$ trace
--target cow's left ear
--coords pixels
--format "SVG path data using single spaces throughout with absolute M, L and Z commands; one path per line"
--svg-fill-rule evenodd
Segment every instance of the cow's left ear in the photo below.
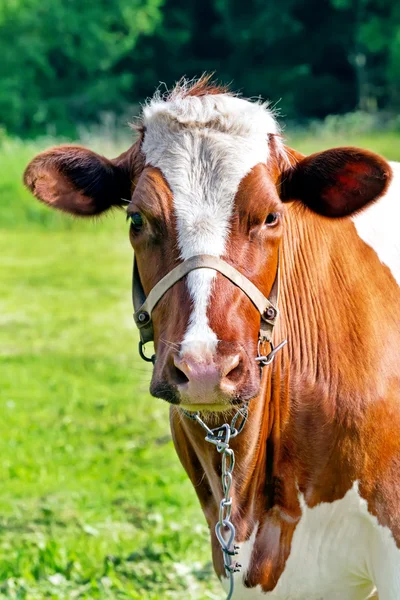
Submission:
M 84 147 L 69 145 L 52 148 L 38 155 L 29 163 L 24 174 L 24 183 L 38 199 L 52 207 L 77 216 L 91 216 L 99 214 L 114 206 L 124 205 L 122 198 L 130 199 L 132 178 L 130 152 L 126 152 L 116 159 L 110 160 Z
M 302 159 L 282 174 L 280 182 L 280 196 L 283 202 L 299 200 L 316 213 L 329 217 L 342 217 L 352 214 L 383 195 L 387 189 L 392 177 L 392 171 L 387 161 L 372 152 L 352 147 L 344 147 L 332 149 L 311 155 Z

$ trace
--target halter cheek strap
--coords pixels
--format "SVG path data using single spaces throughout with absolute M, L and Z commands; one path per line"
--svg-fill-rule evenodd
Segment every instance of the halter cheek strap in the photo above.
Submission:
M 139 348 L 143 358 L 142 346 L 146 343 L 154 340 L 154 333 L 152 319 L 152 312 L 165 293 L 179 281 L 192 271 L 206 268 L 219 272 L 245 293 L 260 313 L 260 331 L 259 338 L 261 342 L 272 342 L 272 335 L 279 313 L 277 306 L 279 297 L 280 277 L 280 258 L 279 253 L 276 275 L 270 294 L 268 298 L 246 277 L 231 265 L 214 255 L 201 254 L 190 258 L 182 262 L 161 279 L 152 289 L 147 297 L 144 292 L 138 271 L 136 259 L 134 261 L 132 292 L 134 311 L 134 319 L 140 334 L 140 343 Z

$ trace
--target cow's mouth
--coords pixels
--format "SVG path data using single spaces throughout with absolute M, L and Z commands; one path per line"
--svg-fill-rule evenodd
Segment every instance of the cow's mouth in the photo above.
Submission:
M 150 388 L 150 392 L 152 396 L 162 399 L 166 401 L 171 404 L 178 405 L 180 404 L 180 396 L 176 386 L 165 382 L 156 382 L 152 381 Z
M 180 392 L 177 386 L 161 381 L 155 381 L 153 380 L 150 387 L 150 391 L 153 396 L 164 400 L 171 404 L 178 406 L 189 412 L 227 412 L 249 402 L 258 395 L 260 386 L 260 380 L 252 382 L 247 382 L 245 387 L 240 394 L 236 392 L 234 395 L 223 395 L 219 392 L 203 397 L 190 397 Z
M 231 404 L 220 404 L 210 403 L 192 404 L 188 404 L 180 403 L 180 407 L 189 412 L 226 412 L 233 408 Z

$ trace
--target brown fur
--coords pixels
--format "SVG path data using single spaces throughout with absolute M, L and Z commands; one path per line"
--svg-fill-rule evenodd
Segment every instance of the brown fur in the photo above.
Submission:
M 219 84 L 213 81 L 213 73 L 205 73 L 198 79 L 192 80 L 188 82 L 185 78 L 182 78 L 169 93 L 166 98 L 168 100 L 173 100 L 176 96 L 187 97 L 194 97 L 192 96 L 201 97 L 207 95 L 213 95 L 230 93 L 229 87 L 224 85 Z

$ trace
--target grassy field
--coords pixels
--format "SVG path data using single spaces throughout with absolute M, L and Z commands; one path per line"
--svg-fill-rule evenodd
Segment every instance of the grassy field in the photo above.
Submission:
M 132 258 L 123 214 L 116 214 L 99 222 L 78 222 L 44 208 L 24 191 L 20 182 L 22 170 L 29 158 L 49 141 L 33 144 L 5 141 L 0 150 L 0 360 L 0 419 L 0 598 L 30 599 L 124 599 L 218 599 L 223 597 L 211 567 L 207 529 L 193 490 L 175 455 L 169 432 L 167 405 L 147 394 L 150 371 L 137 355 L 137 338 L 131 318 L 130 283 Z M 293 138 L 291 144 L 306 152 L 338 144 L 354 143 L 376 150 L 393 159 L 400 159 L 400 135 L 387 133 L 380 136 Z

